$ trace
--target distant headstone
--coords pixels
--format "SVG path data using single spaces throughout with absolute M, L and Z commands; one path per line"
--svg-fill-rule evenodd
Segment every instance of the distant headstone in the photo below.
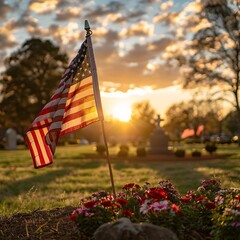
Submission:
M 161 128 L 160 125 L 161 122 L 165 120 L 163 118 L 162 120 L 159 114 L 158 115 L 156 120 L 157 124 L 157 129 L 160 129 Z
M 156 120 L 157 126 L 152 133 L 149 140 L 150 141 L 150 145 L 149 154 L 168 154 L 172 152 L 169 150 L 168 149 L 168 141 L 169 141 L 168 137 L 164 132 L 160 125 L 161 122 L 165 120 L 161 118 L 160 115 L 158 115 Z
M 10 128 L 6 130 L 6 149 L 11 150 L 15 150 L 17 147 L 17 134 L 15 130 L 11 128 Z

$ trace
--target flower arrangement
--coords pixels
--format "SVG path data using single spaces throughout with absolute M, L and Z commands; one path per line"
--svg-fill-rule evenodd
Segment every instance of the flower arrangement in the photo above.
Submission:
M 79 208 L 75 209 L 69 219 L 75 222 L 81 234 L 91 238 L 96 229 L 103 224 L 109 222 L 114 221 L 121 217 L 127 217 L 133 222 L 137 223 L 142 222 L 147 222 L 169 228 L 177 234 L 180 239 L 194 239 L 239 239 L 240 233 L 240 189 L 221 189 L 220 185 L 220 181 L 213 179 L 208 180 L 203 180 L 201 184 L 196 191 L 189 191 L 183 196 L 178 193 L 170 181 L 166 180 L 160 181 L 156 187 L 147 182 L 141 186 L 138 184 L 130 183 L 123 186 L 122 191 L 118 193 L 116 199 L 112 195 L 104 191 L 101 191 L 81 200 Z

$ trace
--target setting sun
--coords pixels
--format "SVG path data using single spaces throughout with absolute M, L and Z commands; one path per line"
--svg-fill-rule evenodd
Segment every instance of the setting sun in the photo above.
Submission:
M 131 106 L 127 104 L 121 103 L 123 104 L 118 104 L 114 109 L 112 115 L 113 113 L 113 118 L 117 119 L 123 122 L 128 122 L 131 118 Z

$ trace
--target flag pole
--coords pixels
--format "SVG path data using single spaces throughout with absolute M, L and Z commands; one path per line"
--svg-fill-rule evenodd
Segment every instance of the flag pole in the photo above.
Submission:
M 100 122 L 101 122 L 101 124 L 106 152 L 107 161 L 109 170 L 112 188 L 113 195 L 116 200 L 116 194 L 115 189 L 113 176 L 112 169 L 110 161 L 109 153 L 106 135 L 105 130 L 104 122 L 104 118 L 101 101 L 99 88 L 98 81 L 97 71 L 95 62 L 93 49 L 92 46 L 91 36 L 92 32 L 90 28 L 90 26 L 87 20 L 85 20 L 85 25 L 84 29 L 86 30 L 86 37 L 88 46 L 89 54 L 89 58 L 91 69 L 93 81 L 93 86 L 95 98 L 96 106 Z

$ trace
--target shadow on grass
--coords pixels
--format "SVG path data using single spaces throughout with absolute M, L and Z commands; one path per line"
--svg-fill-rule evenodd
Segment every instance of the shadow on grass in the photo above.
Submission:
M 12 196 L 16 196 L 20 194 L 28 191 L 35 185 L 43 185 L 48 184 L 53 181 L 59 177 L 65 176 L 65 175 L 69 174 L 69 170 L 65 169 L 62 170 L 50 171 L 49 171 L 46 173 L 24 179 L 17 181 L 12 182 L 6 185 L 2 188 L 1 189 L 2 194 L 0 196 L 0 201 L 2 201 Z
M 230 184 L 234 186 L 240 186 L 240 180 L 239 176 L 240 172 L 239 168 L 239 164 L 237 160 L 224 159 L 218 160 L 191 161 L 177 161 L 151 162 L 153 163 L 148 162 L 146 157 L 146 164 L 142 161 L 137 163 L 133 162 L 129 159 L 124 161 L 115 163 L 114 167 L 117 171 L 126 172 L 128 168 L 141 169 L 150 169 L 155 171 L 155 175 L 156 179 L 163 180 L 163 179 L 170 180 L 176 188 L 181 194 L 185 194 L 189 189 L 194 190 L 201 184 L 201 180 L 206 179 L 214 178 L 218 179 L 222 182 Z M 145 176 L 141 176 L 140 180 L 143 180 Z
M 91 158 L 89 159 L 94 158 L 92 159 L 107 158 L 105 157 L 107 156 L 93 153 L 83 153 L 85 152 L 71 156 L 71 159 L 84 159 L 89 158 L 87 159 Z M 57 154 L 55 155 L 55 159 L 69 159 L 69 156 Z
M 92 159 L 94 160 L 88 159 L 76 159 L 72 158 L 70 159 L 64 158 L 66 159 L 61 159 L 57 160 L 56 165 L 56 166 L 66 168 L 70 168 L 68 169 L 75 168 L 73 169 L 80 168 L 96 168 L 103 164 L 105 164 L 106 160 L 104 159 Z
M 73 171 L 78 170 L 85 170 L 90 169 L 90 172 L 92 171 L 91 169 L 96 169 L 107 163 L 105 161 L 84 159 L 79 160 L 73 159 L 62 159 L 58 161 L 55 160 L 52 165 L 43 169 L 33 170 L 30 171 L 30 173 L 35 175 L 33 176 L 18 180 L 14 180 L 15 176 L 19 173 L 15 170 L 10 170 L 5 173 L 9 176 L 8 181 L 2 182 L 2 187 L 0 187 L 0 202 L 5 200 L 10 197 L 14 197 L 20 195 L 29 191 L 32 187 L 37 186 L 40 188 L 47 188 L 49 184 L 54 183 L 58 179 L 62 178 L 72 176 Z M 11 178 L 11 174 L 13 174 Z
M 177 163 L 177 164 L 173 162 L 165 163 L 167 162 L 161 163 L 162 162 L 157 163 L 155 162 L 150 164 L 148 163 L 135 163 L 133 164 L 125 162 L 123 163 L 115 164 L 114 167 L 117 170 L 122 172 L 126 171 L 129 167 L 140 170 L 149 169 L 155 171 L 154 176 L 152 175 L 151 177 L 156 177 L 154 178 L 158 181 L 163 180 L 168 180 L 172 182 L 172 183 L 176 188 L 182 194 L 186 193 L 186 191 L 192 189 L 196 189 L 196 187 L 200 185 L 200 180 L 206 178 L 206 175 L 203 173 L 194 171 L 194 167 L 193 166 L 190 170 L 190 166 L 186 169 L 183 162 L 182 166 Z M 144 182 L 145 181 L 149 182 L 151 180 L 147 178 L 148 177 L 143 175 L 138 177 L 143 182 L 139 182 L 139 184 L 143 184 Z

